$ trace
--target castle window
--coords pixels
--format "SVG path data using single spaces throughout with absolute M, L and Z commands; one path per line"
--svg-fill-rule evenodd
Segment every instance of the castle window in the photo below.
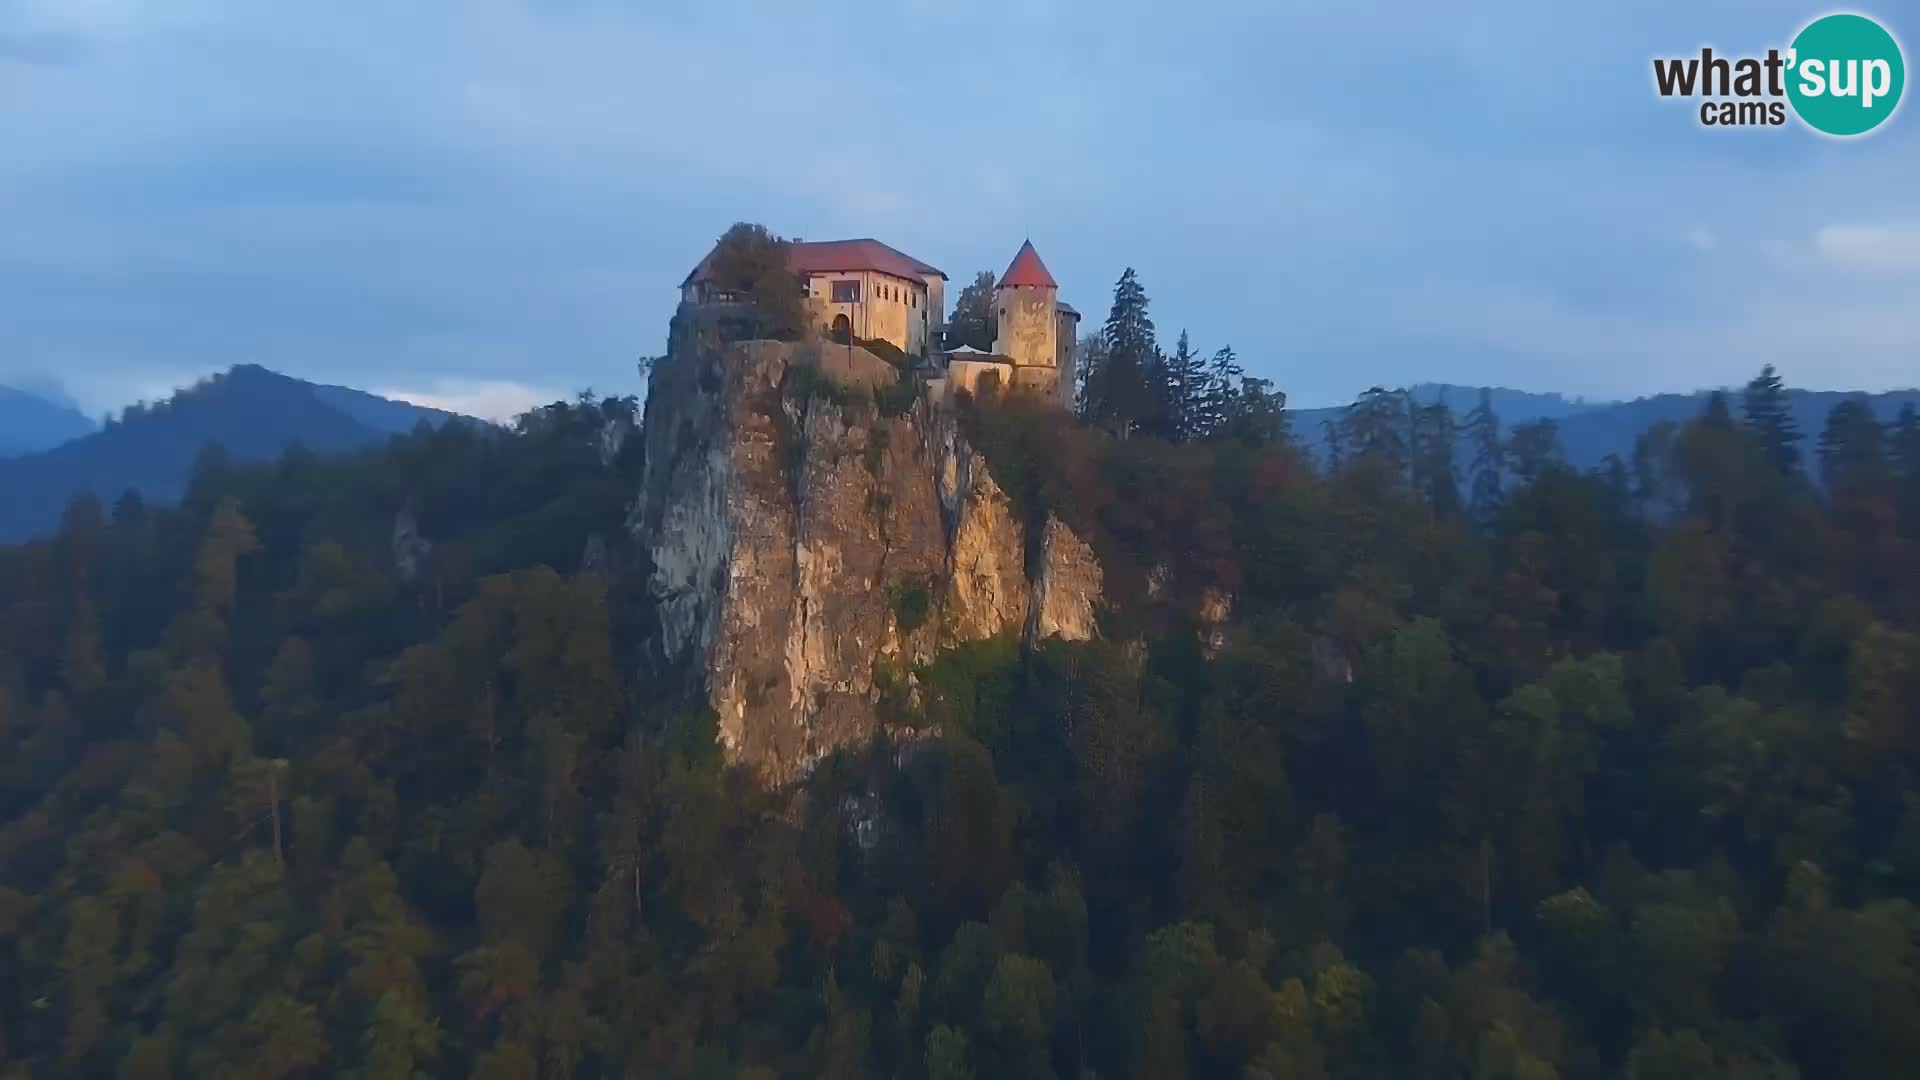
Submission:
M 860 297 L 859 282 L 854 280 L 831 282 L 831 302 L 836 303 L 858 303 Z

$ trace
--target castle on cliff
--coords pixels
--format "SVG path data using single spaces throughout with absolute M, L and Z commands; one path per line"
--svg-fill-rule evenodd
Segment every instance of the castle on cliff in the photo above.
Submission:
M 790 244 L 789 267 L 800 283 L 816 330 L 840 340 L 885 340 L 920 362 L 931 393 L 1009 391 L 1038 396 L 1065 406 L 1074 380 L 1079 313 L 1058 298 L 1058 286 L 1030 241 L 1025 241 L 995 286 L 995 339 L 991 351 L 947 346 L 944 272 L 873 238 Z M 711 251 L 682 281 L 682 302 L 700 304 L 734 299 L 716 290 L 711 267 L 714 257 Z

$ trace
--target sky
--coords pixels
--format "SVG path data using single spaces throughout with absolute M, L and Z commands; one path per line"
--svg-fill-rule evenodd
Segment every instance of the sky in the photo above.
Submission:
M 1185 329 L 1205 352 L 1226 345 L 1303 407 L 1343 402 L 1368 386 L 1440 381 L 1618 398 L 1739 383 L 1772 361 L 1795 386 L 1876 390 L 1920 384 L 1920 104 L 1909 104 L 1868 138 L 1829 140 L 1801 127 L 1709 131 L 1690 105 L 1654 95 L 1651 58 L 1779 47 L 1823 8 L 1774 0 L 1626 0 L 1573 6 L 1527 0 L 1155 2 L 627 0 L 0 0 L 0 378 L 51 378 L 94 414 L 243 362 L 496 418 L 583 390 L 642 394 L 636 359 L 662 350 L 680 279 L 730 223 L 745 219 L 806 240 L 875 236 L 947 272 L 951 296 L 980 269 L 1001 270 L 1029 236 L 1089 326 L 1103 317 L 1123 268 L 1136 269 L 1164 340 Z M 1880 0 L 1877 14 L 1917 57 L 1920 3 Z

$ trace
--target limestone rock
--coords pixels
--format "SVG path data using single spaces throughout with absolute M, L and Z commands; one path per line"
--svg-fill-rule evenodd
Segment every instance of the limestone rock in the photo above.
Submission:
M 1013 507 L 945 409 L 920 399 L 906 416 L 882 416 L 871 391 L 894 386 L 898 371 L 862 348 L 811 342 L 725 342 L 692 312 L 676 317 L 668 354 L 654 365 L 643 426 L 647 468 L 628 526 L 652 559 L 663 652 L 701 670 L 726 754 L 778 784 L 797 778 L 834 747 L 866 740 L 876 730 L 877 667 L 907 668 L 931 659 L 937 646 L 1035 627 L 1070 637 L 1089 635 L 1101 578 L 1091 553 L 1064 525 L 1048 524 L 1037 587 L 1027 579 L 1025 533 Z
M 432 544 L 420 533 L 416 518 L 410 509 L 402 509 L 396 516 L 391 539 L 392 555 L 396 573 L 403 582 L 410 584 L 416 581 L 432 550 Z
M 1027 635 L 1029 642 L 1055 637 L 1071 640 L 1088 640 L 1096 636 L 1095 605 L 1102 592 L 1103 572 L 1090 546 L 1058 519 L 1049 514 L 1041 540 L 1041 564 L 1036 578 Z
M 1022 625 L 1031 599 L 1025 572 L 1025 534 L 1006 495 L 970 449 L 962 445 L 953 451 L 949 469 L 954 473 L 961 500 L 956 515 L 945 604 L 945 632 L 949 641 L 967 641 L 989 637 L 1012 625 Z

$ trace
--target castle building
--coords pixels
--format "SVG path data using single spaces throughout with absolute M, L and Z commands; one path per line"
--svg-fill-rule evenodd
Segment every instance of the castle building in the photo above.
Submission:
M 1058 286 L 1030 241 L 1024 242 L 995 287 L 995 341 L 990 353 L 968 348 L 945 350 L 945 273 L 873 238 L 823 242 L 792 242 L 788 265 L 800 282 L 819 330 L 839 339 L 884 340 L 925 362 L 930 388 L 937 394 L 962 390 L 975 394 L 1004 391 L 1036 395 L 1066 406 L 1074 379 L 1080 314 L 1058 298 Z M 682 302 L 700 304 L 739 300 L 719 288 L 712 272 L 712 251 L 682 280 Z
M 1079 313 L 1058 300 L 1058 286 L 1029 239 L 1023 244 L 995 287 L 996 336 L 991 354 L 968 349 L 947 352 L 945 390 L 975 394 L 1000 390 L 1035 395 L 1066 407 L 1073 382 Z
M 838 337 L 888 341 L 912 356 L 924 355 L 939 340 L 945 324 L 944 272 L 876 240 L 866 238 L 823 242 L 792 242 L 788 266 L 799 278 L 821 329 Z M 706 303 L 736 299 L 717 290 L 711 270 L 712 251 L 682 280 L 682 300 L 688 303 Z

